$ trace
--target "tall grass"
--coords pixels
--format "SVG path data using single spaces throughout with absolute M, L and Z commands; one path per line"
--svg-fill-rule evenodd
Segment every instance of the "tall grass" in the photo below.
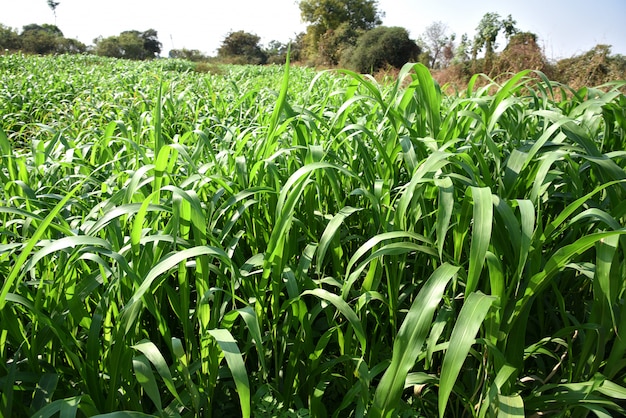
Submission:
M 0 56 L 0 158 L 0 415 L 69 416 L 453 416 L 608 416 L 626 413 L 626 308 L 625 301 L 626 99 L 618 90 L 624 83 L 573 91 L 536 73 L 522 72 L 503 83 L 477 88 L 478 75 L 465 92 L 446 97 L 422 65 L 405 65 L 396 84 L 380 85 L 372 78 L 346 71 L 317 73 L 298 67 L 226 67 L 224 75 L 199 74 L 180 61 L 135 63 L 92 57 L 34 57 Z

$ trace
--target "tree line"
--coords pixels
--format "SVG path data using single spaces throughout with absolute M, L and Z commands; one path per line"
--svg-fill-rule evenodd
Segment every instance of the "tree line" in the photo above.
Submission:
M 474 37 L 464 34 L 458 37 L 441 21 L 433 22 L 414 41 L 406 28 L 381 26 L 384 12 L 380 10 L 376 0 L 299 0 L 302 21 L 307 24 L 306 31 L 285 43 L 274 40 L 263 46 L 256 34 L 240 30 L 226 34 L 217 52 L 217 58 L 209 57 L 195 49 L 174 49 L 169 52 L 169 57 L 197 61 L 212 59 L 227 63 L 248 64 L 284 63 L 289 49 L 291 60 L 314 66 L 339 67 L 373 73 L 382 69 L 397 68 L 409 61 L 419 61 L 434 70 L 445 70 L 458 78 L 468 77 L 475 73 L 497 74 L 529 68 L 546 72 L 555 77 L 571 72 L 569 68 L 577 68 L 579 62 L 598 62 L 598 58 L 589 58 L 589 54 L 601 57 L 599 68 L 593 68 L 594 75 L 623 76 L 626 72 L 626 57 L 610 55 L 610 47 L 601 44 L 576 61 L 561 65 L 549 63 L 539 45 L 535 34 L 520 30 L 511 15 L 503 18 L 498 13 L 486 13 L 478 23 Z M 87 46 L 78 40 L 65 38 L 58 26 L 49 24 L 32 24 L 24 26 L 21 32 L 0 24 L 0 49 L 38 54 L 61 53 L 92 53 L 103 56 L 140 60 L 160 57 L 162 45 L 155 29 L 125 31 L 116 36 L 100 37 L 93 40 L 93 45 Z M 500 53 L 496 53 L 498 40 L 503 36 L 507 44 Z M 57 1 L 46 0 L 56 19 Z

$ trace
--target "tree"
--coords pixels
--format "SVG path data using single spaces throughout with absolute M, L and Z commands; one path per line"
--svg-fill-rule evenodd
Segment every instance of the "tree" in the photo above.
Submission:
M 21 41 L 17 31 L 0 23 L 0 50 L 8 50 L 15 51 L 21 49 Z
M 508 38 L 519 31 L 515 26 L 516 22 L 510 15 L 505 20 L 501 20 L 499 14 L 489 12 L 484 15 L 476 29 L 477 31 L 472 49 L 472 57 L 475 62 L 478 52 L 484 48 L 485 52 L 485 71 L 489 71 L 493 58 L 494 51 L 497 46 L 496 41 L 498 35 L 501 30 L 505 30 L 505 36 Z
M 56 9 L 59 5 L 60 3 L 56 1 L 52 0 L 47 0 L 47 3 L 50 8 L 53 12 L 55 20 L 55 26 L 56 24 L 56 20 L 57 16 L 56 13 Z
M 122 58 L 123 54 L 123 51 L 120 45 L 118 36 L 112 36 L 105 38 L 99 37 L 94 40 L 95 47 L 95 51 L 96 55 L 117 58 Z
M 377 1 L 373 0 L 301 0 L 299 4 L 302 20 L 308 22 L 306 43 L 309 47 L 309 55 L 317 55 L 320 41 L 323 41 L 322 46 L 325 50 L 326 58 L 334 56 L 336 60 L 338 54 L 334 51 L 328 51 L 329 47 L 334 48 L 339 44 L 354 45 L 359 35 L 366 31 L 374 28 L 382 23 L 383 13 L 379 11 Z M 342 43 L 337 41 L 343 39 Z
M 157 58 L 161 51 L 162 43 L 158 39 L 158 35 L 156 30 L 152 29 L 149 29 L 140 34 L 143 41 L 143 47 L 145 54 L 145 58 Z
M 135 30 L 124 31 L 118 36 L 113 36 L 105 38 L 100 37 L 93 40 L 96 45 L 95 51 L 97 55 L 136 60 L 151 59 L 156 58 L 161 50 L 161 44 L 158 40 L 157 31 L 151 29 L 142 32 Z
M 62 31 L 55 25 L 46 24 L 40 25 L 34 24 L 24 25 L 20 38 L 21 47 L 24 52 L 36 54 L 49 54 L 57 51 L 57 47 L 60 41 L 64 39 Z
M 243 31 L 229 32 L 218 49 L 218 57 L 225 58 L 237 63 L 248 64 L 263 64 L 267 61 L 267 57 L 259 44 L 260 36 Z
M 381 26 L 366 32 L 358 38 L 356 47 L 347 53 L 343 60 L 347 66 L 355 70 L 363 73 L 368 72 L 374 72 L 389 65 L 398 69 L 406 63 L 417 59 L 420 53 L 420 47 L 413 41 L 409 37 L 408 31 L 404 28 L 400 27 L 387 27 Z
M 194 62 L 206 60 L 207 57 L 200 51 L 196 49 L 191 50 L 183 48 L 184 49 L 171 49 L 169 52 L 169 57 L 172 58 L 183 59 Z
M 56 36 L 63 37 L 63 33 L 56 25 L 46 24 L 39 25 L 37 24 L 29 24 L 22 27 L 22 35 L 28 32 L 32 32 L 39 31 L 47 33 L 51 35 Z
M 455 35 L 454 34 L 450 35 L 447 34 L 448 29 L 446 25 L 440 21 L 435 21 L 431 25 L 427 26 L 423 35 L 424 44 L 429 49 L 430 60 L 429 67 L 434 68 L 445 66 L 442 59 L 446 45 L 451 50 Z
M 75 39 L 64 38 L 60 38 L 57 43 L 56 52 L 60 53 L 75 54 L 85 53 L 87 50 L 87 46 L 81 42 Z
M 355 46 L 360 35 L 364 33 L 363 31 L 359 31 L 352 28 L 348 22 L 344 22 L 335 29 L 326 31 L 318 40 L 317 53 L 318 63 L 326 65 L 334 65 L 338 63 L 345 51 Z
M 122 51 L 122 57 L 133 60 L 142 60 L 146 58 L 147 54 L 144 48 L 144 41 L 142 37 L 140 32 L 134 30 L 132 31 L 125 31 L 120 34 L 118 39 L 119 45 Z
M 469 52 L 471 48 L 472 44 L 467 34 L 463 34 L 459 43 L 456 47 L 454 51 L 454 55 L 452 61 L 453 64 L 457 64 L 465 62 L 469 60 Z
M 304 57 L 306 46 L 306 32 L 301 32 L 296 35 L 294 39 L 290 40 L 290 59 L 292 62 L 301 61 Z
M 537 70 L 545 72 L 548 67 L 547 61 L 541 49 L 537 43 L 537 37 L 534 33 L 526 32 L 521 32 L 511 36 L 506 47 L 498 57 L 496 61 L 494 69 L 499 74 L 507 72 L 515 73 L 527 69 Z
M 276 40 L 271 40 L 268 44 L 264 51 L 267 58 L 267 62 L 271 64 L 281 64 L 285 63 L 288 47 L 288 45 Z
M 517 21 L 513 20 L 511 15 L 509 14 L 506 19 L 503 19 L 501 23 L 502 24 L 502 28 L 505 34 L 507 40 L 508 42 L 511 38 L 511 37 L 519 33 L 519 29 L 516 27 Z

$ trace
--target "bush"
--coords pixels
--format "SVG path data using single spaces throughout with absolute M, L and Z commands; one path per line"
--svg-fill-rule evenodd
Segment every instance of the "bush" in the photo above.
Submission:
M 611 55 L 611 49 L 609 45 L 596 45 L 593 49 L 581 55 L 561 60 L 556 64 L 555 80 L 567 84 L 576 89 L 585 86 L 597 86 L 610 81 L 626 79 L 626 57 L 619 55 Z
M 0 49 L 13 51 L 21 49 L 21 41 L 17 31 L 0 23 Z
M 491 74 L 516 73 L 525 69 L 538 70 L 544 72 L 548 69 L 548 63 L 541 49 L 537 43 L 537 36 L 529 32 L 522 32 L 511 37 L 509 42 L 505 49 L 498 57 Z
M 228 33 L 218 51 L 218 57 L 226 62 L 236 64 L 265 64 L 267 61 L 267 57 L 259 44 L 260 38 L 259 36 L 242 31 Z
M 381 26 L 366 32 L 358 38 L 355 48 L 346 51 L 342 58 L 342 65 L 360 72 L 375 72 L 380 69 L 389 66 L 399 68 L 407 62 L 415 60 L 421 52 L 419 46 L 409 38 L 408 30 L 400 27 L 387 27 Z

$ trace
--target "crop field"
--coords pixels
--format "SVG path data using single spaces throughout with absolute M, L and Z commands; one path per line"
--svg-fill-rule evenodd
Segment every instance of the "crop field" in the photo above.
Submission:
M 500 83 L 477 75 L 465 91 L 445 95 L 422 64 L 406 64 L 396 82 L 383 82 L 345 70 L 318 72 L 308 68 L 224 66 L 219 73 L 199 73 L 185 61 L 159 60 L 142 63 L 86 56 L 32 57 L 0 55 L 0 416 L 209 417 L 432 417 L 617 416 L 626 413 L 626 97 L 620 91 L 626 82 L 575 91 L 549 81 L 541 73 L 521 72 Z

